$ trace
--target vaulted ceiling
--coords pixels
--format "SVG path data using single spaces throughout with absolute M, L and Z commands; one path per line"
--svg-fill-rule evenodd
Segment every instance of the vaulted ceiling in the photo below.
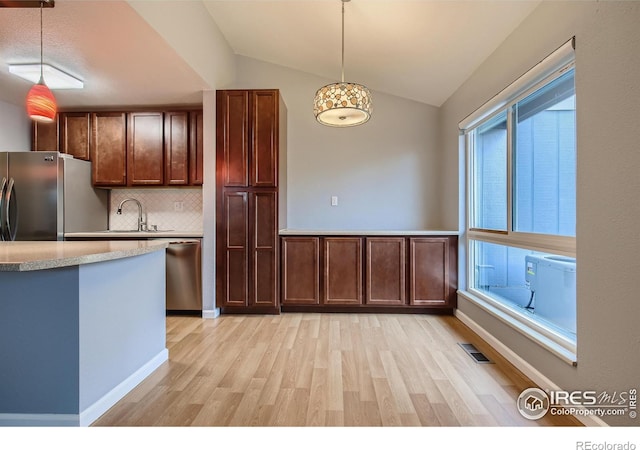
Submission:
M 345 79 L 367 85 L 371 89 L 438 106 L 442 104 L 464 81 L 509 35 L 540 2 L 523 0 L 499 1 L 353 0 L 345 4 Z M 55 93 L 61 106 L 72 107 L 103 105 L 193 104 L 201 101 L 201 90 L 210 88 L 207 83 L 127 1 L 56 0 L 55 7 L 44 10 L 44 60 L 84 80 L 86 88 L 80 91 L 59 91 Z M 323 0 L 271 1 L 267 0 L 203 0 L 204 10 L 212 16 L 234 53 L 335 80 L 341 77 L 341 0 Z M 0 100 L 18 104 L 23 102 L 30 84 L 8 73 L 8 63 L 39 62 L 39 8 L 0 8 Z M 207 42 L 194 42 L 193 46 L 206 46 Z M 168 0 L 153 0 L 159 4 Z

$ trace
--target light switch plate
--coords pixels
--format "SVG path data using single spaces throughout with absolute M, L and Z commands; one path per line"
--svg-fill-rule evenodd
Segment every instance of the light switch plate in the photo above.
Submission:
M 331 206 L 338 206 L 338 197 L 336 196 L 332 196 L 331 199 Z

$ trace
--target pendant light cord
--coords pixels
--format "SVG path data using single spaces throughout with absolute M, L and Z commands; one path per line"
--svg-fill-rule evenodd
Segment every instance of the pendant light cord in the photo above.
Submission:
M 39 83 L 44 85 L 43 72 L 43 8 L 44 0 L 41 0 L 40 5 L 40 43 L 41 63 L 40 70 L 41 74 Z
M 341 80 L 343 84 L 344 82 L 344 47 L 344 24 L 345 0 L 342 0 L 342 59 Z

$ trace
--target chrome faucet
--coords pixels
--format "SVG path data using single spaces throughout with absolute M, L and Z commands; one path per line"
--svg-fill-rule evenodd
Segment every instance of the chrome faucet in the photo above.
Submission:
M 117 209 L 116 214 L 121 215 L 122 213 L 122 208 L 125 203 L 129 201 L 132 201 L 136 203 L 138 208 L 138 212 L 137 231 L 143 231 L 146 224 L 143 219 L 142 205 L 141 205 L 140 201 L 134 198 L 127 198 L 122 200 L 119 205 Z

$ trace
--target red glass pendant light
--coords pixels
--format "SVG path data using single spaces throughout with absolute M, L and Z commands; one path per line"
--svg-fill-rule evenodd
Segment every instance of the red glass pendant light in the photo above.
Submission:
M 44 82 L 42 65 L 43 63 L 43 34 L 42 17 L 43 1 L 40 2 L 40 40 L 41 58 L 40 79 L 38 83 L 31 88 L 27 96 L 26 102 L 27 112 L 29 116 L 32 120 L 44 122 L 51 122 L 56 118 L 57 106 L 56 101 L 51 91 Z

